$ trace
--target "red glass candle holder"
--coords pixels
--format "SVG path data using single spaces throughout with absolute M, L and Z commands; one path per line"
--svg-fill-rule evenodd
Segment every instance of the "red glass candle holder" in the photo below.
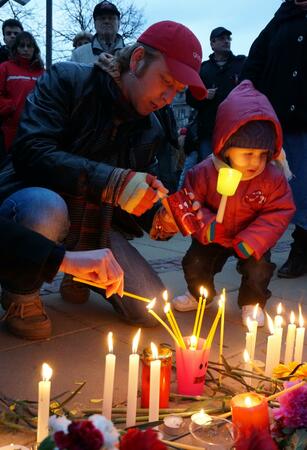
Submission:
M 197 348 L 196 350 L 190 350 L 189 345 L 190 337 L 185 337 L 184 340 L 186 344 L 186 349 L 176 346 L 176 363 L 177 385 L 177 393 L 184 395 L 199 395 L 203 394 L 206 373 L 207 369 L 210 349 L 203 349 L 203 347 L 205 340 L 199 337 Z
M 198 231 L 202 227 L 202 223 L 196 218 L 196 213 L 193 207 L 193 202 L 190 198 L 185 188 L 163 199 L 162 203 L 171 217 L 173 218 L 183 236 L 190 235 Z
M 251 392 L 248 392 L 240 394 L 233 397 L 231 401 L 232 419 L 233 424 L 238 428 L 238 441 L 236 447 L 239 450 L 245 450 L 245 443 L 250 441 L 257 433 L 268 434 L 269 432 L 269 419 L 268 404 L 265 398 L 258 394 Z
M 169 406 L 170 386 L 171 377 L 172 355 L 172 351 L 168 346 L 160 345 L 158 351 L 159 349 L 159 358 L 161 361 L 160 388 L 160 393 L 159 408 L 166 408 Z M 146 348 L 143 352 L 142 357 L 142 371 L 141 394 L 141 408 L 148 408 L 149 406 L 150 373 L 150 363 L 152 360 L 152 354 L 150 348 Z

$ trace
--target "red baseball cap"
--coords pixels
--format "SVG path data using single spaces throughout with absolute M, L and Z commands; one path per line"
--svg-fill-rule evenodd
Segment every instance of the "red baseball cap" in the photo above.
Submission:
M 201 45 L 194 33 L 185 26 L 179 23 L 171 21 L 161 21 L 152 25 L 140 35 L 137 41 L 153 48 L 161 52 L 172 75 L 177 81 L 189 87 L 192 94 L 196 99 L 201 100 L 207 97 L 207 90 L 199 75 L 202 59 L 202 52 Z

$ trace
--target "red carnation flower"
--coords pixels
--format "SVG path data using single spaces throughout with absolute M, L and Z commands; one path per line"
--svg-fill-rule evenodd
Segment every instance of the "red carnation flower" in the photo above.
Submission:
M 68 428 L 68 435 L 61 431 L 54 434 L 54 439 L 57 447 L 61 450 L 99 450 L 103 446 L 104 440 L 102 433 L 94 426 L 92 422 L 88 420 L 83 421 L 71 423 Z
M 120 450 L 167 450 L 167 447 L 159 440 L 156 432 L 151 429 L 147 429 L 146 431 L 142 431 L 136 428 L 132 428 L 134 429 L 129 429 L 127 433 L 122 437 L 120 444 Z

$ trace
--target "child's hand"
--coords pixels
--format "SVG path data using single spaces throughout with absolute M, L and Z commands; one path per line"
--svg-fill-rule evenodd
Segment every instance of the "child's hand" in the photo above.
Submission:
M 179 230 L 175 222 L 170 214 L 169 214 L 163 205 L 156 213 L 154 217 L 152 227 L 150 231 L 150 237 L 153 239 L 161 239 L 161 240 L 170 238 L 172 235 L 176 234 Z
M 223 245 L 224 240 L 225 236 L 225 232 L 224 225 L 215 221 L 212 221 L 207 228 L 206 233 L 206 235 L 208 242 L 213 243 L 218 243 L 222 245 Z

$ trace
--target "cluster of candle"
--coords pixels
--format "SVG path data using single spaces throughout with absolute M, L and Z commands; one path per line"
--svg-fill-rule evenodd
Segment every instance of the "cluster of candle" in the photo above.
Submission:
M 282 350 L 283 328 L 283 318 L 282 316 L 283 308 L 280 302 L 277 307 L 277 313 L 273 320 L 268 313 L 267 315 L 268 325 L 270 333 L 267 342 L 265 369 L 265 375 L 271 377 L 275 367 L 280 363 Z M 290 322 L 288 325 L 285 346 L 284 363 L 287 364 L 293 361 L 300 363 L 302 362 L 304 339 L 305 335 L 304 320 L 302 312 L 301 305 L 299 305 L 299 320 L 298 318 L 299 327 L 296 326 L 295 321 L 295 313 L 291 310 L 290 318 Z M 243 355 L 245 363 L 245 369 L 250 370 L 256 366 L 253 364 L 257 335 L 258 322 L 256 321 L 258 304 L 254 308 L 253 316 L 251 320 L 249 317 L 247 321 L 248 331 L 246 335 L 245 350 Z M 250 378 L 246 378 L 246 383 L 250 382 Z

